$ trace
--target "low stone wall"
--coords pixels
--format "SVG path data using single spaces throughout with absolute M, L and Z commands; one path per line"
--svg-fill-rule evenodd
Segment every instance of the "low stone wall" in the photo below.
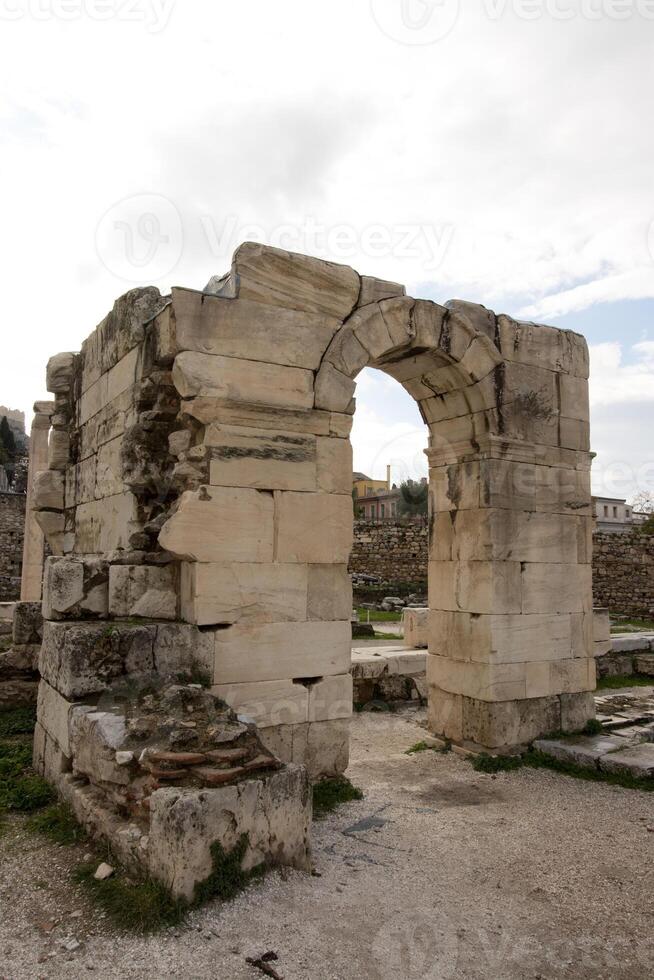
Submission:
M 608 607 L 612 611 L 645 617 L 652 615 L 654 608 L 654 536 L 636 532 L 631 534 L 595 533 L 593 540 L 593 593 L 595 605 Z
M 389 521 L 377 522 L 358 520 L 354 522 L 354 542 L 349 569 L 354 574 L 377 576 L 384 584 L 382 590 L 386 594 L 403 594 L 420 586 L 426 590 L 428 551 L 428 524 L 422 521 Z M 608 607 L 610 611 L 643 617 L 652 616 L 654 609 L 654 536 L 636 532 L 631 534 L 597 533 L 593 536 L 593 594 L 595 606 Z M 364 592 L 375 592 L 375 585 L 366 588 L 356 587 L 357 596 L 361 598 Z
M 22 494 L 0 493 L 0 602 L 12 601 L 20 597 L 21 574 L 25 518 L 26 496 Z
M 351 573 L 378 576 L 383 582 L 394 586 L 397 591 L 391 590 L 393 595 L 416 589 L 426 591 L 427 579 L 428 525 L 426 519 L 378 522 L 361 520 L 354 521 L 354 542 L 350 558 L 349 569 Z

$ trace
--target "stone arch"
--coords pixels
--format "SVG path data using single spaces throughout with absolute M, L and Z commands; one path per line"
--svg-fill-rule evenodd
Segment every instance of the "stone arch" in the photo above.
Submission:
M 351 713 L 350 640 L 351 586 L 346 572 L 352 534 L 351 432 L 356 374 L 367 365 L 393 376 L 416 400 L 429 431 L 430 533 L 429 718 L 433 732 L 490 749 L 509 749 L 550 731 L 579 729 L 594 711 L 593 699 L 588 393 L 588 360 L 585 340 L 572 332 L 521 322 L 460 300 L 439 304 L 406 296 L 403 286 L 359 275 L 347 267 L 248 243 L 237 249 L 229 275 L 211 281 L 205 290 L 174 289 L 169 299 L 144 289 L 124 296 L 75 357 L 52 360 L 48 387 L 57 395 L 49 469 L 36 483 L 35 510 L 54 553 L 77 557 L 93 583 L 98 559 L 108 566 L 109 598 L 122 597 L 121 615 L 144 616 L 166 584 L 166 614 L 200 631 L 215 693 L 256 720 L 268 745 L 286 760 L 305 762 L 314 775 L 343 771 L 347 763 L 348 720 Z M 87 615 L 81 599 L 71 610 Z

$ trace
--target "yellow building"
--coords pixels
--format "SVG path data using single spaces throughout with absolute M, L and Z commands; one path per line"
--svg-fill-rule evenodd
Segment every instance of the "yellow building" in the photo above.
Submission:
M 360 472 L 353 472 L 353 495 L 355 499 L 377 495 L 378 493 L 391 490 L 391 468 L 388 464 L 386 480 L 374 480 Z

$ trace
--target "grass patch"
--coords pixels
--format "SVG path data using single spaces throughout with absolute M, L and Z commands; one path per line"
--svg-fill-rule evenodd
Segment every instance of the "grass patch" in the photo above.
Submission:
M 429 750 L 444 754 L 451 752 L 452 745 L 450 740 L 445 740 L 445 744 L 441 746 L 430 745 L 424 741 L 420 741 L 416 743 L 407 750 L 406 750 L 405 754 L 410 755 L 420 753 Z
M 248 834 L 243 834 L 234 848 L 227 853 L 219 842 L 215 842 L 211 847 L 212 865 L 212 871 L 206 879 L 197 885 L 195 891 L 194 904 L 202 904 L 214 898 L 225 900 L 232 899 L 249 884 L 251 880 L 263 876 L 265 865 L 259 865 L 247 871 L 242 870 L 242 862 L 248 847 Z
M 0 741 L 0 810 L 12 810 L 20 812 L 32 812 L 50 803 L 54 797 L 54 791 L 47 782 L 31 770 L 32 752 L 31 744 L 27 744 L 23 741 Z
M 375 622 L 400 622 L 402 617 L 402 613 L 388 611 L 374 610 L 369 610 L 361 607 L 357 607 L 357 614 L 360 623 Z
M 495 756 L 485 753 L 479 755 L 470 757 L 474 769 L 479 772 L 488 773 L 493 773 L 511 771 L 521 768 L 524 764 L 523 756 Z
M 596 768 L 587 768 L 574 762 L 556 759 L 538 750 L 532 749 L 521 756 L 492 756 L 485 754 L 469 758 L 476 771 L 487 773 L 516 770 L 525 767 L 537 769 L 546 769 L 587 781 L 617 786 L 624 788 L 650 792 L 654 792 L 654 779 L 646 778 L 639 779 L 627 773 L 608 773 Z
M 0 711 L 0 739 L 5 738 L 9 738 L 20 735 L 33 733 L 36 721 L 36 708 L 32 706 Z
M 356 787 L 344 775 L 335 778 L 323 780 L 313 785 L 313 804 L 314 818 L 318 819 L 333 811 L 342 804 L 350 801 L 363 799 L 363 792 Z
M 27 824 L 28 829 L 45 835 L 57 844 L 67 846 L 77 844 L 87 839 L 87 834 L 74 817 L 72 810 L 64 804 L 55 804 L 33 815 L 29 820 Z
M 654 686 L 654 677 L 640 674 L 634 674 L 632 675 L 619 675 L 612 677 L 602 677 L 597 679 L 597 690 L 603 690 L 615 688 L 641 687 L 649 687 Z
M 73 873 L 73 879 L 82 886 L 106 913 L 117 927 L 126 931 L 147 933 L 178 924 L 182 919 L 186 911 L 185 903 L 174 900 L 164 885 L 150 879 L 135 880 L 117 874 L 103 881 L 97 881 L 94 877 L 96 864 L 85 864 L 79 866 Z
M 625 620 L 613 621 L 610 630 L 611 633 L 616 633 L 634 631 L 650 631 L 654 630 L 654 621 L 649 619 L 627 618 Z
M 386 639 L 399 640 L 397 634 L 387 633 L 375 631 L 374 636 L 375 639 Z
M 582 730 L 582 734 L 587 735 L 595 735 L 602 734 L 604 730 L 602 723 L 598 719 L 594 718 L 595 719 L 589 719 Z

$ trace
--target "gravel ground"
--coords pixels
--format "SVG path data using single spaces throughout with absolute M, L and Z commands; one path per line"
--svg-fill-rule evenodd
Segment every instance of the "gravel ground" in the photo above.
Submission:
M 13 821 L 0 843 L 0 978 L 110 977 L 255 979 L 264 975 L 245 961 L 273 949 L 280 959 L 272 965 L 285 980 L 492 978 L 640 980 L 654 974 L 654 909 L 652 863 L 654 844 L 654 795 L 584 782 L 545 771 L 524 770 L 495 776 L 477 774 L 466 760 L 429 751 L 407 756 L 404 750 L 424 736 L 421 711 L 408 709 L 397 715 L 361 714 L 354 717 L 352 762 L 348 776 L 365 791 L 365 800 L 351 803 L 315 825 L 314 852 L 317 877 L 275 872 L 228 905 L 213 904 L 193 914 L 185 926 L 143 939 L 117 934 L 68 879 L 69 868 L 82 857 L 79 848 L 57 848 L 25 833 L 22 821 Z M 60 942 L 73 937 L 81 946 L 69 953 Z

